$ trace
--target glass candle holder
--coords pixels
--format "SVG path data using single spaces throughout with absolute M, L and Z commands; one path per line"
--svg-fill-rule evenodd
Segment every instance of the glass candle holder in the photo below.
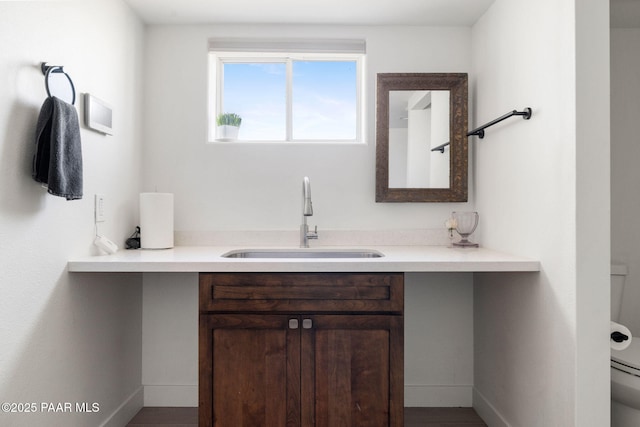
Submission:
M 456 222 L 456 230 L 462 239 L 458 242 L 454 242 L 453 245 L 459 247 L 478 247 L 479 245 L 468 240 L 468 238 L 475 230 L 479 220 L 479 216 L 477 212 L 453 212 L 452 215 Z

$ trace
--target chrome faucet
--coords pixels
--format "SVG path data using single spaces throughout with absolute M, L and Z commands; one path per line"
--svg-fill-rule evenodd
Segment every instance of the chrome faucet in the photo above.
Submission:
M 308 239 L 318 239 L 317 226 L 313 232 L 310 232 L 307 223 L 307 217 L 313 215 L 313 212 L 311 196 L 310 181 L 308 177 L 303 177 L 303 186 L 302 193 L 303 191 L 302 212 L 302 223 L 300 227 L 300 248 L 308 248 L 309 246 Z

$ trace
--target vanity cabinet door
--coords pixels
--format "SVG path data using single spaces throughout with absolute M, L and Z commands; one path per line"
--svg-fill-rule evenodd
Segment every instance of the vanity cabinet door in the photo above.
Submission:
M 353 427 L 403 427 L 403 316 L 375 315 L 316 315 L 311 317 L 302 316 L 303 321 L 309 319 L 309 329 L 303 329 L 301 346 L 302 380 L 302 427 L 332 427 L 336 426 Z
M 295 427 L 300 426 L 300 330 L 289 328 L 290 316 L 273 315 L 229 314 L 209 314 L 200 316 L 199 427 L 262 427 L 278 426 Z
M 403 275 L 394 273 L 307 273 L 303 274 L 277 273 L 202 273 L 200 277 L 199 356 L 199 427 L 403 427 Z

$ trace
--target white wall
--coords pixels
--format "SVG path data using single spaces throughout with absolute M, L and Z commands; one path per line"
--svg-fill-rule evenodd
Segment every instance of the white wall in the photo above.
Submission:
M 323 229 L 345 230 L 441 229 L 451 211 L 463 208 L 469 204 L 375 204 L 375 75 L 380 72 L 468 72 L 470 65 L 470 28 L 296 26 L 150 26 L 147 33 L 145 103 L 144 189 L 175 192 L 177 232 L 228 230 L 298 230 L 300 219 L 301 180 L 306 174 L 311 178 L 314 212 L 311 225 L 318 224 L 320 240 L 311 244 L 322 244 Z M 366 106 L 366 145 L 331 145 L 235 144 L 217 145 L 207 144 L 206 96 L 207 92 L 207 39 L 215 36 L 238 37 L 303 37 L 367 38 Z M 407 304 L 406 314 L 410 328 L 405 341 L 417 349 L 436 348 L 437 370 L 424 360 L 429 352 L 419 350 L 406 361 L 412 376 L 406 400 L 416 405 L 466 406 L 471 404 L 473 338 L 471 312 L 473 289 L 470 275 L 413 275 L 408 279 L 407 294 L 421 297 Z M 196 277 L 192 275 L 172 276 L 169 281 L 156 275 L 144 274 L 143 377 L 146 405 L 196 405 L 197 341 L 192 328 L 197 307 Z M 177 348 L 162 332 L 181 330 L 190 341 Z M 425 326 L 440 324 L 443 315 L 450 321 L 449 335 Z M 427 309 L 435 301 L 450 309 L 448 313 Z M 182 290 L 193 297 L 177 301 L 172 295 Z M 450 335 L 465 337 L 458 342 L 450 341 Z M 459 317 L 455 307 L 464 307 Z M 293 238 L 289 245 L 298 245 Z
M 405 283 L 405 406 L 461 406 L 468 407 L 472 405 L 473 371 L 473 296 L 472 275 L 468 273 L 407 273 Z M 143 380 L 145 406 L 197 406 L 198 385 L 198 275 L 194 273 L 145 273 L 144 277 L 143 294 L 144 307 L 143 316 Z
M 389 128 L 389 188 L 404 188 L 407 184 L 407 176 L 406 172 L 407 168 L 408 128 Z
M 22 403 L 94 402 L 100 404 L 98 413 L 42 413 L 28 414 L 0 413 L 0 424 L 4 426 L 96 426 L 108 420 L 122 403 L 130 403 L 111 420 L 111 425 L 121 426 L 141 402 L 141 280 L 139 275 L 70 274 L 66 272 L 66 261 L 73 257 L 94 254 L 93 193 L 106 195 L 108 220 L 99 230 L 121 245 L 136 223 L 135 203 L 140 184 L 139 170 L 141 158 L 140 123 L 143 27 L 120 1 L 105 0 L 88 2 L 0 2 L 0 81 L 0 242 L 0 320 L 0 401 Z M 68 201 L 47 194 L 30 176 L 37 114 L 46 95 L 40 61 L 63 65 L 72 78 L 79 93 L 90 92 L 114 105 L 115 136 L 107 138 L 83 128 L 81 133 L 84 165 L 84 199 L 77 201 Z
M 640 252 L 638 244 L 640 240 L 640 196 L 637 191 L 640 180 L 640 169 L 638 165 L 640 150 L 637 122 L 640 111 L 640 57 L 635 54 L 640 48 L 640 28 L 628 28 L 626 29 L 612 29 L 611 34 L 611 209 L 612 262 L 627 264 L 629 273 L 627 277 L 620 321 L 629 327 L 635 335 L 640 335 L 640 315 L 638 309 L 640 298 Z
M 431 148 L 431 109 L 409 109 L 408 114 L 407 166 L 407 187 L 414 188 L 431 187 L 430 180 Z
M 148 72 L 146 76 L 144 190 L 174 192 L 176 199 L 176 230 L 297 230 L 300 222 L 300 189 L 303 175 L 310 176 L 314 203 L 313 223 L 318 225 L 321 240 L 323 229 L 357 229 L 440 228 L 456 204 L 375 204 L 375 94 L 376 72 L 467 72 L 470 67 L 470 28 L 296 26 L 150 26 L 147 35 L 146 63 Z M 367 38 L 366 100 L 366 145 L 207 144 L 207 39 L 216 36 L 232 37 Z
M 457 274 L 451 273 L 407 273 L 405 277 L 405 388 L 405 407 L 472 407 L 473 373 L 474 369 L 473 356 L 473 293 L 472 274 L 468 273 Z
M 198 406 L 198 279 L 198 273 L 145 273 L 143 280 L 143 299 L 142 380 L 145 390 L 145 406 Z
M 473 28 L 474 123 L 484 123 L 514 108 L 533 107 L 533 118 L 528 122 L 516 117 L 488 130 L 484 140 L 475 140 L 474 185 L 484 245 L 541 260 L 541 273 L 528 275 L 480 274 L 474 275 L 475 385 L 474 405 L 491 426 L 606 426 L 609 422 L 609 371 L 607 333 L 609 299 L 608 274 L 609 259 L 608 52 L 608 2 L 564 0 L 523 1 L 497 0 Z
M 432 103 L 431 111 L 432 119 L 432 128 L 431 147 L 434 148 L 450 141 L 450 132 L 448 124 L 450 121 L 450 93 L 447 91 L 431 91 Z M 445 147 L 444 153 L 437 152 L 433 152 L 430 160 L 430 178 L 431 186 L 435 188 L 447 188 L 449 184 L 450 147 Z
M 576 247 L 576 285 L 577 304 L 576 323 L 577 327 L 576 406 L 576 425 L 587 426 L 608 425 L 610 420 L 610 282 L 611 246 L 610 215 L 611 205 L 610 130 L 610 48 L 609 3 L 598 0 L 575 0 L 576 40 L 576 181 Z

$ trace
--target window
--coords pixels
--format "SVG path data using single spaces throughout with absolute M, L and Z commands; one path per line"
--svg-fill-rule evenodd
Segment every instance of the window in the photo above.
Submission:
M 220 140 L 220 135 L 216 135 L 216 117 L 222 113 L 233 113 L 242 117 L 238 141 L 315 142 L 362 142 L 362 114 L 364 42 L 359 42 L 357 52 L 352 52 L 354 42 L 285 42 L 237 43 L 211 41 L 210 46 L 210 90 L 209 105 L 210 141 Z

